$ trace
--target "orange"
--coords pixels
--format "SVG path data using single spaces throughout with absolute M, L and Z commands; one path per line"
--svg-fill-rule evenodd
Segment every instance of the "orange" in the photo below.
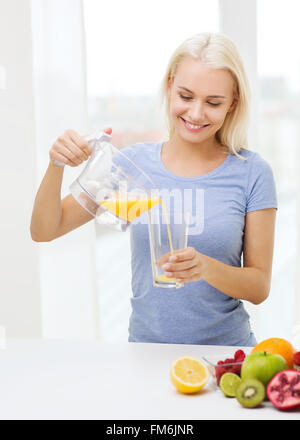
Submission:
M 183 356 L 176 359 L 172 362 L 170 373 L 171 380 L 176 389 L 180 392 L 190 394 L 195 393 L 202 389 L 206 384 L 210 376 L 208 369 L 202 362 L 197 359 L 190 356 Z
M 266 352 L 274 354 L 278 354 L 282 356 L 286 361 L 290 369 L 294 368 L 293 367 L 293 356 L 296 351 L 292 344 L 288 341 L 282 338 L 271 338 L 264 340 L 256 345 L 252 350 L 252 352 Z

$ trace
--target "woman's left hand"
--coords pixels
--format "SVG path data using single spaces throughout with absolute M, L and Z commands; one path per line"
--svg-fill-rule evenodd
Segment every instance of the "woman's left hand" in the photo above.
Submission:
M 205 255 L 198 252 L 192 247 L 188 247 L 180 250 L 175 250 L 173 254 L 169 253 L 164 255 L 156 264 L 161 267 L 165 272 L 165 276 L 172 278 L 176 278 L 178 282 L 183 283 L 193 281 L 198 281 L 204 279 L 204 274 L 209 258 Z

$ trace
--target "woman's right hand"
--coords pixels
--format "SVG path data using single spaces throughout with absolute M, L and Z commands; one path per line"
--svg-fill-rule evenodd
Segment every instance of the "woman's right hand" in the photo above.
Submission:
M 74 167 L 78 166 L 88 159 L 92 151 L 92 149 L 84 137 L 80 135 L 75 131 L 71 129 L 69 129 L 55 141 L 49 153 L 51 163 L 53 164 L 57 161 L 69 166 Z M 112 128 L 108 128 L 103 131 L 110 135 L 112 132 Z

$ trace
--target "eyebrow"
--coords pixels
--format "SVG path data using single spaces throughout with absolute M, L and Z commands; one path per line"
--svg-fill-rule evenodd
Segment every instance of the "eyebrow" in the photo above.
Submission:
M 226 97 L 222 95 L 210 95 L 206 97 L 211 98 L 221 98 L 225 99 Z M 182 89 L 190 93 L 194 93 L 193 92 L 185 87 L 181 86 L 178 86 L 179 89 Z

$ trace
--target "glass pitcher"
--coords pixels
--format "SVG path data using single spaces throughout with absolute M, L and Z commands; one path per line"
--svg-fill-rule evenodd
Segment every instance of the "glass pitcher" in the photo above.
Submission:
M 123 231 L 134 220 L 160 202 L 156 186 L 147 174 L 142 170 L 123 152 L 115 147 L 111 144 L 111 136 L 103 132 L 99 132 L 86 138 L 92 148 L 92 152 L 87 164 L 83 171 L 70 187 L 71 193 L 78 203 L 97 219 L 100 224 L 107 224 L 112 225 L 117 229 Z

